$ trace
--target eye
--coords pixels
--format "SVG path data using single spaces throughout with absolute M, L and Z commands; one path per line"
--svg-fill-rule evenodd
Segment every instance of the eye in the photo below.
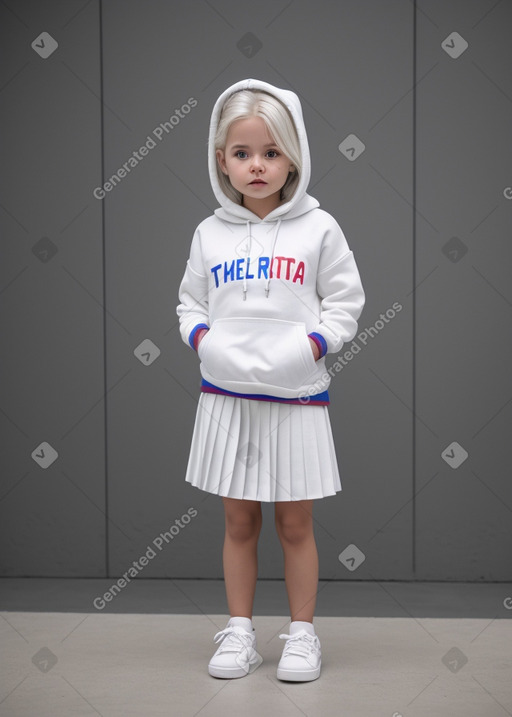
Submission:
M 242 159 L 245 157 L 239 157 L 240 154 L 248 155 L 247 154 L 245 151 L 246 150 L 237 150 L 234 156 L 239 158 Z
M 272 152 L 274 156 L 269 158 L 274 158 L 280 155 L 279 154 L 277 151 L 278 150 L 270 150 L 266 153 L 268 154 L 272 154 Z

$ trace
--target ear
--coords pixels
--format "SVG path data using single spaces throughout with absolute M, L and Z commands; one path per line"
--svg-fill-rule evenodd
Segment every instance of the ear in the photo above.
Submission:
M 224 151 L 220 149 L 216 150 L 216 155 L 217 161 L 220 167 L 222 172 L 227 175 L 228 173 L 226 164 L 225 159 Z

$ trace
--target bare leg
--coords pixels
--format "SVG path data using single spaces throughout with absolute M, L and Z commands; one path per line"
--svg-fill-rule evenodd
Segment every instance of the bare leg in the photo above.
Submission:
M 275 515 L 276 529 L 283 549 L 285 568 L 285 579 L 292 621 L 300 621 L 313 622 L 318 586 L 318 554 L 314 535 L 312 514 L 313 500 L 275 502 Z
M 223 564 L 225 585 L 230 616 L 236 616 L 252 618 L 252 612 L 258 572 L 257 550 L 258 540 L 262 524 L 261 505 L 259 501 L 243 500 L 223 497 L 225 512 L 225 537 L 223 551 Z

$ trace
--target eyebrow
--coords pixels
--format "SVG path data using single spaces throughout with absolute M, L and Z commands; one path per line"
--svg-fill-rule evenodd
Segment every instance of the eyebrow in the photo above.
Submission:
M 231 145 L 230 149 L 240 148 L 243 149 L 249 148 L 249 145 L 237 144 L 233 145 Z M 265 144 L 264 147 L 268 147 L 277 146 L 277 143 L 268 143 L 270 144 Z

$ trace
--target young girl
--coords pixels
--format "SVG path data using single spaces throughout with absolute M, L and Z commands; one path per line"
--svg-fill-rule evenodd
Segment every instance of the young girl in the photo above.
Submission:
M 223 568 L 230 618 L 225 629 L 215 635 L 214 640 L 221 643 L 208 665 L 210 676 L 232 679 L 252 673 L 261 663 L 251 618 L 257 577 L 257 545 L 262 522 L 261 501 L 275 503 L 276 530 L 283 550 L 291 623 L 277 671 L 279 680 L 310 681 L 320 676 L 321 648 L 313 624 L 318 578 L 318 558 L 312 520 L 313 501 L 342 491 L 328 411 L 330 374 L 325 370 L 325 354 L 337 352 L 355 336 L 365 297 L 354 256 L 338 223 L 306 191 L 310 178 L 310 155 L 300 102 L 296 94 L 253 78 L 235 83 L 221 94 L 214 106 L 210 124 L 208 154 L 210 181 L 220 207 L 197 227 L 179 294 L 178 314 L 182 339 L 199 354 L 202 382 L 185 480 L 203 491 L 222 496 L 225 513 Z

